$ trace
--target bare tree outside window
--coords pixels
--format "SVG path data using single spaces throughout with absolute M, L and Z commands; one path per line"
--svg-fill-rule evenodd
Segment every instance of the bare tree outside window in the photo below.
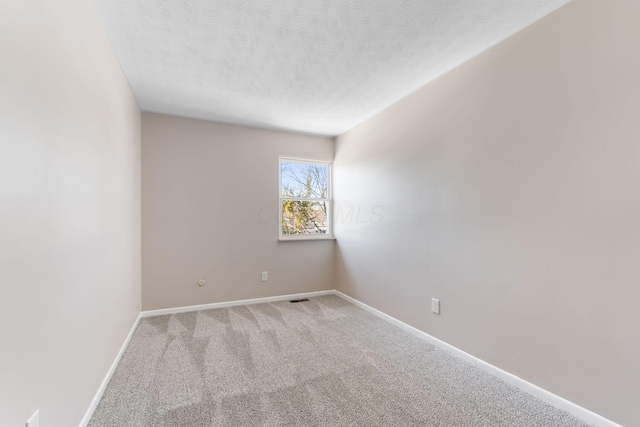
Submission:
M 280 164 L 281 170 L 281 233 L 286 236 L 305 235 L 323 235 L 330 234 L 329 226 L 330 192 L 330 178 L 329 165 L 325 163 L 299 162 L 282 159 Z

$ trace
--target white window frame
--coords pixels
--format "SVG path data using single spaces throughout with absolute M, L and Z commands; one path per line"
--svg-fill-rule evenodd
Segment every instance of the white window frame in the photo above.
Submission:
M 328 161 L 298 158 L 287 156 L 280 156 L 278 164 L 278 233 L 280 241 L 311 240 L 330 240 L 335 239 L 333 232 L 333 202 L 332 195 L 333 191 L 332 162 Z M 323 199 L 319 198 L 305 198 L 283 197 L 282 192 L 282 162 L 289 163 L 298 163 L 325 166 L 328 168 L 328 198 Z M 327 203 L 327 233 L 323 234 L 301 234 L 297 235 L 283 234 L 282 221 L 282 204 L 284 200 L 315 201 L 321 201 Z

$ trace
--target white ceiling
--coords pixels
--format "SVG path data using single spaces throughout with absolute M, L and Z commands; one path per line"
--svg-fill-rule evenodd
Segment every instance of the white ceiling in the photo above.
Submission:
M 331 136 L 343 133 L 438 76 L 569 2 L 565 0 L 187 0 L 93 0 L 115 51 L 142 110 L 203 119 Z

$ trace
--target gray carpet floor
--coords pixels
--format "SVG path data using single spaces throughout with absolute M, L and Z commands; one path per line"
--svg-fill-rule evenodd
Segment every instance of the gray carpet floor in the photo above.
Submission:
M 580 420 L 406 332 L 336 296 L 322 296 L 298 304 L 286 301 L 142 318 L 88 426 L 358 426 L 586 426 Z

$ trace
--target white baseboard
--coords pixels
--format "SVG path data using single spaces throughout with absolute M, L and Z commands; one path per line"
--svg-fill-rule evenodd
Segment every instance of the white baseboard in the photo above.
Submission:
M 217 308 L 264 303 L 287 300 L 314 297 L 335 294 L 336 290 L 328 290 L 324 291 L 320 291 L 277 296 L 224 302 L 181 307 L 146 311 L 143 311 L 139 314 L 121 348 L 95 395 L 80 424 L 80 427 L 86 427 L 99 403 L 110 380 L 140 321 L 144 317 L 150 317 L 154 316 L 195 311 Z
M 458 357 L 467 361 L 473 365 L 478 367 L 514 386 L 537 397 L 550 404 L 573 415 L 589 424 L 601 427 L 623 427 L 618 424 L 533 384 L 465 352 L 418 329 L 361 302 L 339 291 L 334 291 L 336 295 L 406 331 Z
M 333 294 L 335 294 L 336 290 L 327 290 L 325 291 L 319 291 L 286 295 L 240 300 L 188 306 L 173 308 L 144 311 L 141 314 L 142 317 L 148 317 L 171 314 L 220 308 L 244 305 L 248 305 L 286 300 L 307 298 Z
M 95 410 L 98 405 L 109 382 L 114 373 L 117 366 L 129 343 L 142 317 L 142 312 L 137 317 L 131 329 L 119 351 L 114 361 L 110 367 L 105 377 L 99 387 L 95 395 L 80 424 L 80 427 L 86 427 L 88 424 Z
M 533 395 L 550 404 L 569 413 L 590 424 L 601 427 L 623 427 L 618 424 L 516 376 L 505 371 L 455 347 L 401 321 L 336 290 L 321 291 L 252 299 L 223 302 L 156 310 L 144 311 L 139 314 L 115 360 L 107 373 L 81 423 L 79 427 L 86 427 L 92 416 L 141 318 L 170 314 L 236 306 L 306 298 L 328 295 L 336 295 L 404 330 L 480 368 L 514 386 Z

